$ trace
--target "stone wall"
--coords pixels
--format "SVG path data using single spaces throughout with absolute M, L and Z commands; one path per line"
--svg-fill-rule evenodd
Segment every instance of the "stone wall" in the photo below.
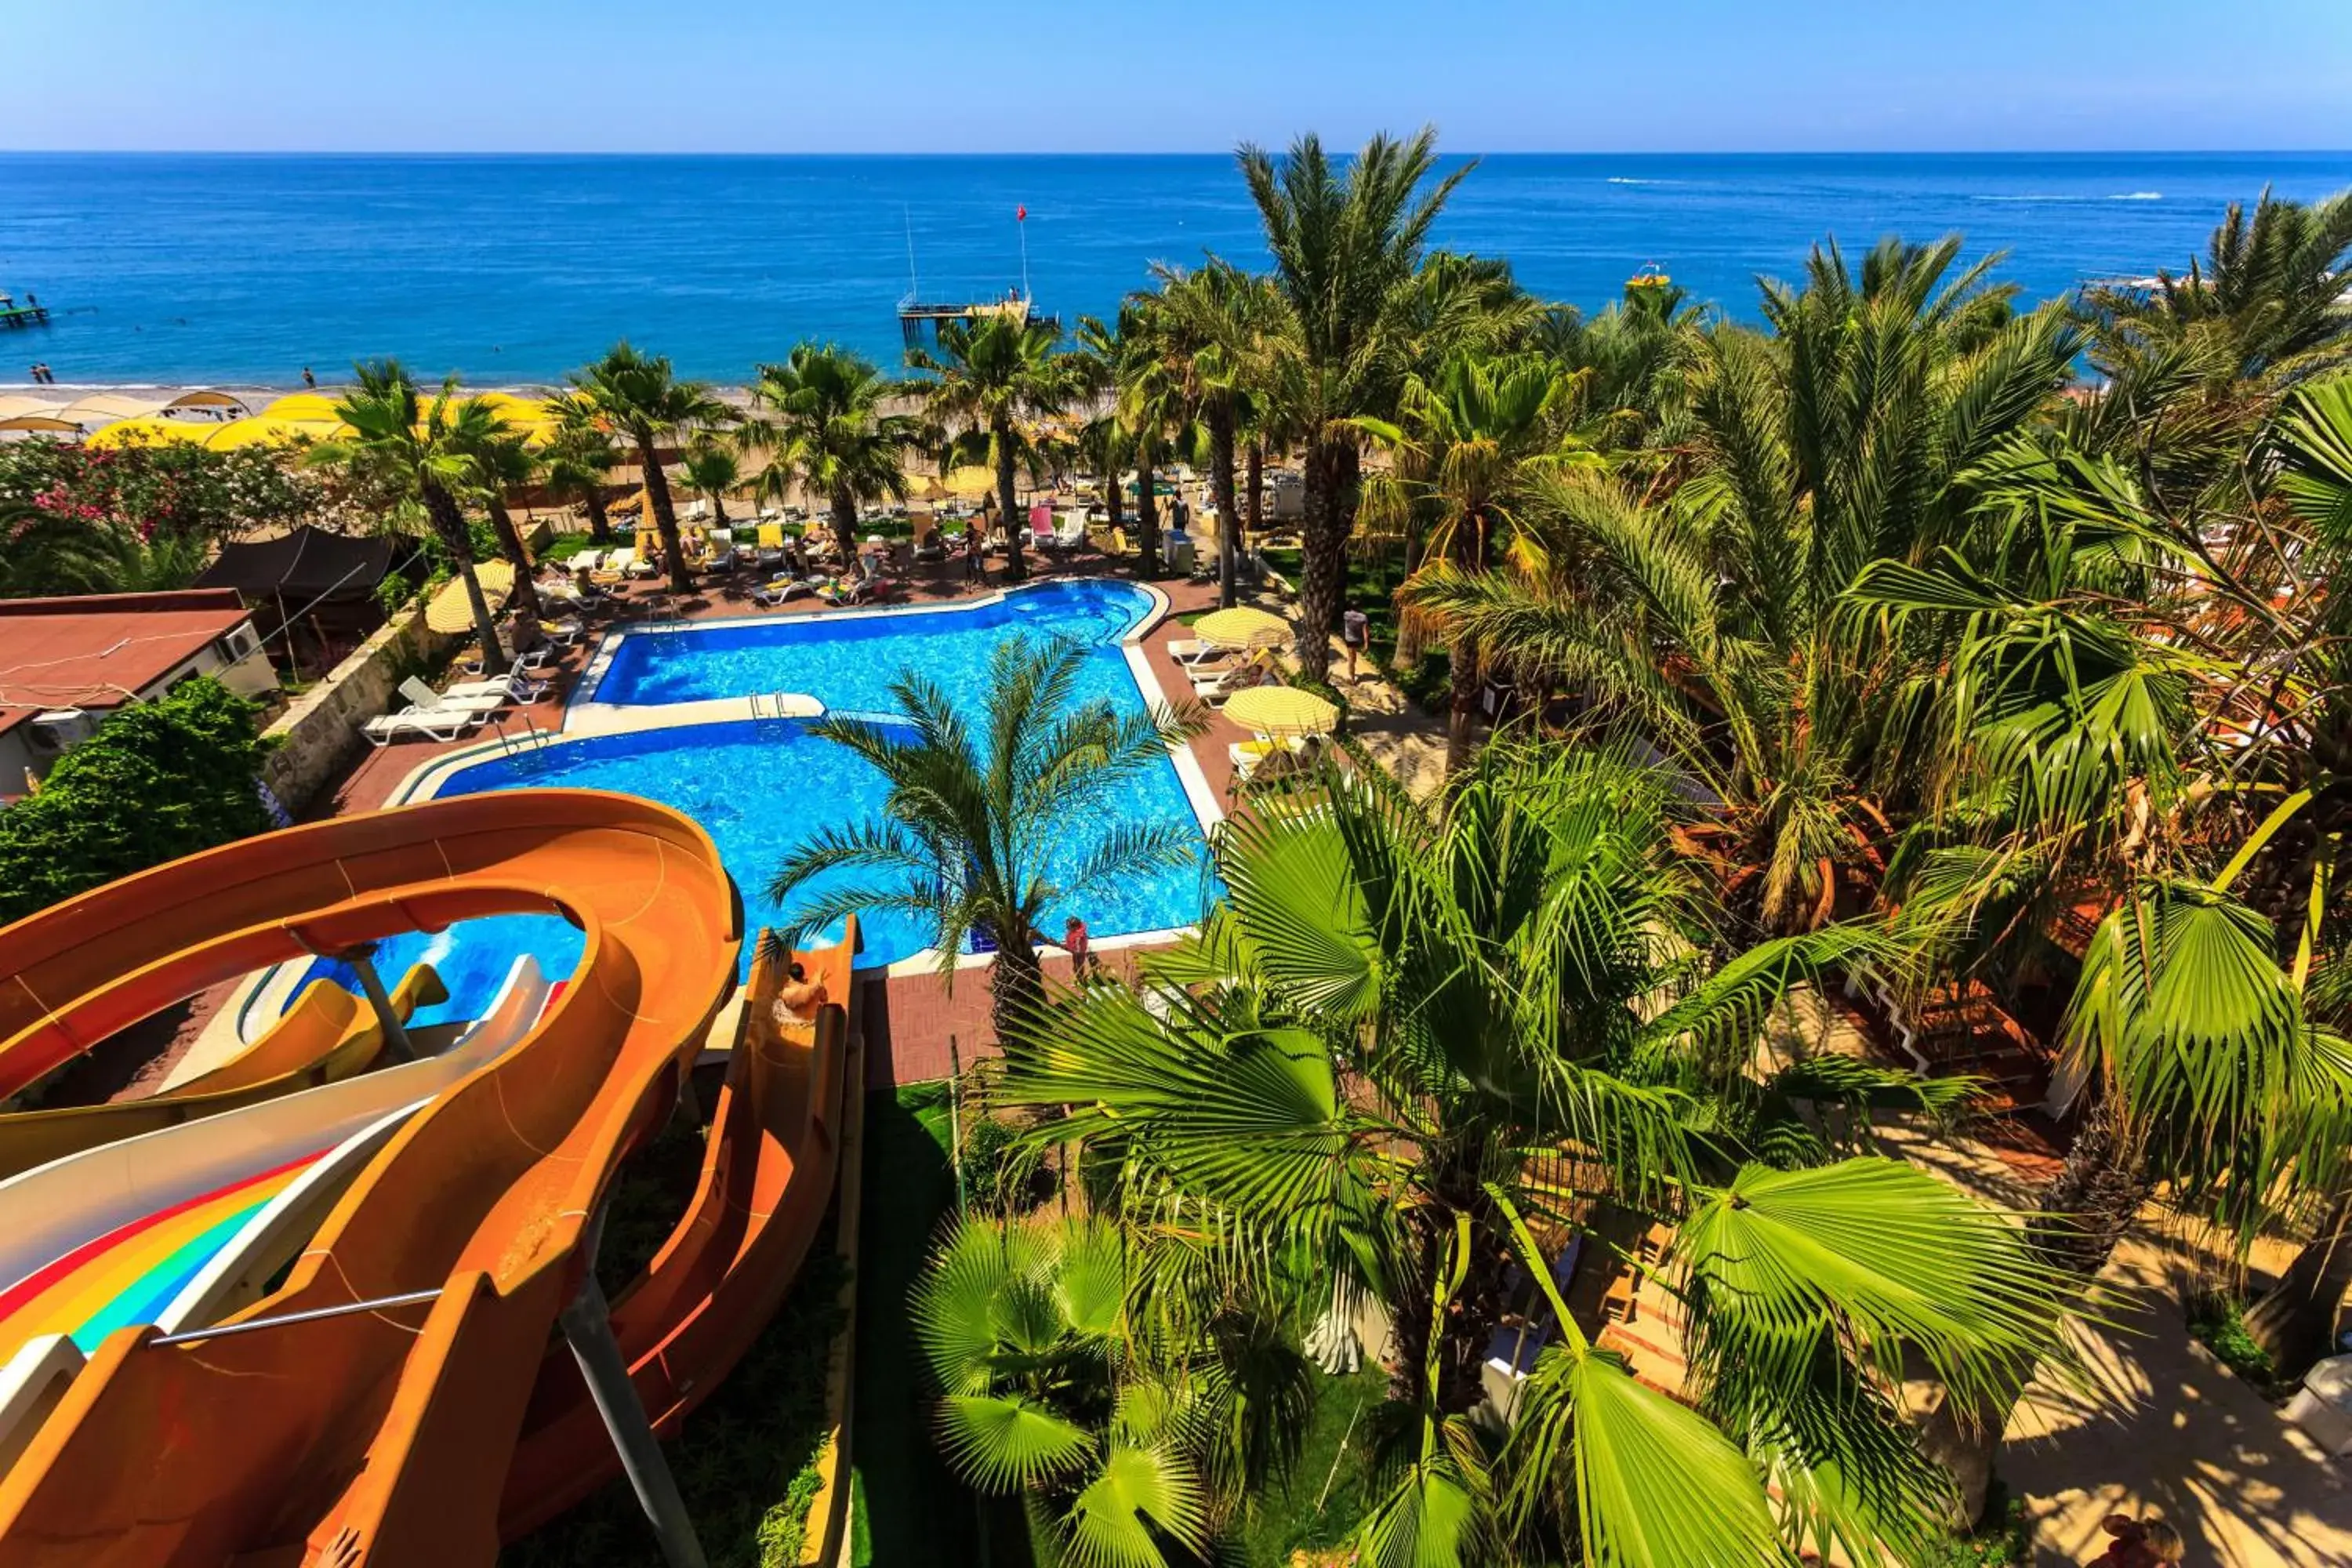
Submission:
M 313 688 L 298 698 L 267 734 L 282 742 L 265 764 L 264 780 L 289 811 L 299 816 L 318 793 L 366 743 L 360 728 L 369 720 L 392 710 L 396 687 L 404 673 L 437 660 L 460 638 L 426 628 L 421 608 L 412 607 L 386 624 Z

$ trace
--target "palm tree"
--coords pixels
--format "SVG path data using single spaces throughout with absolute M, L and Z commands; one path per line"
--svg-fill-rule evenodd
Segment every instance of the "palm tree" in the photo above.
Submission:
M 1075 702 L 1085 651 L 1067 643 L 1035 647 L 1008 638 L 992 658 L 988 707 L 976 730 L 919 671 L 904 670 L 889 688 L 907 721 L 903 725 L 831 716 L 810 724 L 810 732 L 854 751 L 887 779 L 889 791 L 879 816 L 859 824 L 824 827 L 785 859 L 768 891 L 778 904 L 806 895 L 777 939 L 785 949 L 851 913 L 887 911 L 918 919 L 929 927 L 942 974 L 951 976 L 968 935 L 994 944 L 992 990 L 1000 1040 L 1042 990 L 1035 939 L 1049 918 L 1124 879 L 1193 859 L 1199 838 L 1188 824 L 1125 825 L 1091 837 L 1080 829 L 1110 800 L 1206 724 L 1197 706 L 1120 714 L 1106 701 Z M 866 872 L 871 879 L 815 888 L 815 879 L 835 871 Z
M 622 457 L 594 402 L 583 394 L 572 393 L 549 400 L 554 432 L 542 454 L 545 463 L 541 480 L 552 493 L 573 500 L 586 510 L 593 539 L 603 544 L 613 538 L 605 495 L 612 470 L 619 465 Z
M 1273 1335 L 1241 1331 L 1238 1311 L 1202 1364 L 1169 1359 L 1170 1346 L 1147 1318 L 1130 1312 L 1123 1237 L 1111 1224 L 1075 1216 L 1052 1223 L 967 1219 L 940 1244 L 908 1303 L 917 1335 L 942 1396 L 936 1414 L 939 1440 L 954 1469 L 982 1493 L 1021 1495 L 1036 1541 L 1055 1542 L 1057 1561 L 1117 1568 L 1167 1568 L 1197 1563 L 1246 1494 L 1286 1468 L 1304 1431 L 1308 1379 L 1304 1360 Z
M 740 433 L 745 447 L 771 454 L 771 465 L 761 479 L 762 497 L 781 500 L 793 484 L 827 503 L 835 537 L 845 561 L 855 557 L 859 506 L 906 498 L 905 457 L 920 440 L 919 422 L 907 415 L 884 413 L 885 404 L 902 390 L 866 359 L 835 346 L 803 343 L 794 346 L 782 364 L 763 366 L 751 394 L 757 412 Z
M 350 434 L 311 447 L 306 460 L 346 470 L 380 492 L 420 510 L 465 589 L 482 647 L 485 669 L 502 674 L 511 667 L 475 568 L 475 552 L 460 503 L 481 495 L 486 488 L 477 455 L 499 436 L 499 427 L 489 406 L 478 399 L 457 397 L 456 377 L 446 380 L 437 395 L 426 400 L 396 360 L 356 363 L 354 385 L 338 400 L 334 411 Z
M 703 434 L 690 441 L 684 455 L 679 472 L 689 489 L 708 498 L 712 510 L 714 525 L 726 526 L 730 521 L 725 510 L 725 492 L 741 484 L 741 465 L 737 454 Z
M 203 569 L 209 547 L 201 536 L 157 531 L 144 538 L 135 530 L 109 519 L 78 517 L 46 509 L 34 502 L 0 500 L 0 599 L 162 591 L 187 586 Z
M 939 327 L 938 353 L 910 347 L 908 366 L 932 378 L 920 385 L 928 420 L 949 435 L 948 459 L 961 464 L 985 463 L 995 475 L 997 506 L 1008 534 L 1007 578 L 1014 583 L 1025 579 L 1026 570 L 1017 518 L 1016 470 L 1024 467 L 1035 477 L 1046 472 L 1045 454 L 1031 429 L 1031 420 L 1064 408 L 1072 390 L 1072 373 L 1055 351 L 1058 334 L 1055 328 L 998 313 L 974 322 L 947 321 Z
M 1483 574 L 1492 565 L 1496 550 L 1512 554 L 1523 544 L 1516 522 L 1537 476 L 1575 464 L 1605 468 L 1599 457 L 1561 433 L 1559 411 L 1570 384 L 1552 362 L 1530 354 L 1492 361 L 1459 354 L 1432 379 L 1411 378 L 1401 399 L 1400 421 L 1360 420 L 1371 439 L 1396 456 L 1392 473 L 1368 492 L 1368 509 L 1381 501 L 1400 510 L 1427 501 L 1436 516 L 1418 574 L 1400 591 L 1400 603 L 1417 615 L 1417 589 L 1430 577 Z M 1468 636 L 1457 635 L 1451 645 L 1452 694 L 1446 766 L 1450 775 L 1467 763 L 1475 741 L 1479 679 L 1478 645 Z
M 1218 513 L 1220 605 L 1228 608 L 1235 603 L 1239 537 L 1243 516 L 1235 474 L 1239 435 L 1254 413 L 1254 389 L 1267 374 L 1268 337 L 1277 329 L 1279 303 L 1267 282 L 1213 258 L 1205 267 L 1192 272 L 1160 267 L 1160 352 L 1184 405 L 1196 409 L 1206 437 L 1211 491 Z M 1253 447 L 1255 485 L 1263 453 Z
M 1661 479 L 1628 464 L 1614 480 L 1571 475 L 1544 480 L 1522 523 L 1541 534 L 1529 574 L 1438 574 L 1416 592 L 1415 604 L 1475 640 L 1485 656 L 1538 682 L 1569 681 L 1665 754 L 1721 807 L 1727 890 L 1763 930 L 1800 931 L 1870 905 L 1891 845 L 1885 799 L 1916 787 L 1890 765 L 1907 754 L 1886 745 L 1894 691 L 1879 646 L 1848 622 L 1847 590 L 1874 562 L 1918 560 L 1967 535 L 1977 498 L 1970 477 L 2028 427 L 2064 379 L 2080 339 L 2057 306 L 2016 318 L 1982 264 L 1952 276 L 1957 241 L 1916 247 L 1888 240 L 1852 272 L 1833 244 L 1815 252 L 1803 290 L 1767 286 L 1770 338 L 1725 325 L 1711 331 L 1689 382 L 1690 451 Z
M 1082 321 L 1079 337 L 1088 361 L 1083 373 L 1088 384 L 1109 395 L 1125 450 L 1138 475 L 1137 513 L 1138 574 L 1146 580 L 1160 575 L 1157 478 L 1176 431 L 1186 422 L 1181 384 L 1172 374 L 1167 356 L 1165 322 L 1154 296 L 1139 294 L 1124 302 L 1112 324 L 1090 317 Z
M 1328 675 L 1330 633 L 1337 624 L 1360 477 L 1361 436 L 1349 420 L 1385 415 L 1402 371 L 1392 341 L 1433 222 L 1468 166 L 1435 180 L 1435 132 L 1426 128 L 1405 142 L 1376 135 L 1339 174 L 1313 134 L 1297 140 L 1280 163 L 1256 145 L 1243 145 L 1236 156 L 1262 220 L 1286 313 L 1284 342 L 1265 379 L 1266 394 L 1286 405 L 1285 418 L 1301 432 L 1305 469 L 1304 561 L 1298 658 L 1304 674 L 1318 683 Z
M 476 461 L 482 504 L 501 554 L 514 571 L 511 605 L 535 621 L 540 609 L 532 565 L 521 536 L 505 504 L 506 494 L 529 486 L 538 478 L 540 464 L 526 437 L 508 426 L 498 405 L 476 397 L 468 402 L 483 404 L 483 418 L 460 424 Z
M 667 356 L 645 356 L 624 340 L 597 363 L 572 375 L 572 385 L 592 400 L 613 429 L 633 446 L 661 542 L 672 591 L 690 594 L 694 585 L 686 560 L 668 484 L 657 454 L 660 445 L 685 433 L 721 428 L 734 422 L 736 412 L 698 383 L 677 380 Z
M 1317 811 L 1231 820 L 1215 847 L 1227 899 L 1193 941 L 1146 961 L 1143 993 L 1099 986 L 1051 1002 L 1010 1046 L 1001 1099 L 1044 1111 L 1032 1140 L 1078 1143 L 1097 1212 L 1115 1206 L 1129 1234 L 1129 1280 L 1162 1311 L 1204 1314 L 1234 1281 L 1271 1279 L 1348 1321 L 1366 1295 L 1386 1309 L 1398 1361 L 1381 1418 L 1393 1483 L 1358 1530 L 1362 1562 L 1428 1563 L 1551 1561 L 1703 1565 L 1789 1562 L 1791 1545 L 1874 1562 L 1883 1548 L 1915 1561 L 1939 1531 L 1949 1483 L 1918 1447 L 1895 1399 L 1906 1354 L 1971 1396 L 2003 1393 L 2049 1333 L 2052 1295 L 2013 1226 L 1936 1176 L 1839 1140 L 1869 1121 L 1818 1110 L 1877 1102 L 1951 1105 L 1950 1089 L 1843 1058 L 1801 1058 L 1767 1077 L 1754 1068 L 1759 1022 L 1807 975 L 1881 950 L 1883 939 L 1848 928 L 1775 941 L 1727 956 L 1696 889 L 1674 868 L 1665 793 L 1654 772 L 1612 757 L 1488 746 L 1439 823 L 1391 789 L 1336 783 Z M 1688 1311 L 1686 1404 L 1645 1384 L 1569 1309 L 1554 1276 L 1562 1252 L 1616 1212 L 1674 1225 L 1669 1273 Z M 1547 1341 L 1504 1436 L 1474 1421 L 1489 1338 L 1521 1297 Z

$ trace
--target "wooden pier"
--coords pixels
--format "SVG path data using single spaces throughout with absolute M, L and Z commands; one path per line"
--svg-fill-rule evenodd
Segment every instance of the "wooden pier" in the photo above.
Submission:
M 49 324 L 50 313 L 47 307 L 35 304 L 21 306 L 11 305 L 0 310 L 0 328 L 19 329 Z
M 923 345 L 927 325 L 931 342 L 936 344 L 940 324 L 950 321 L 977 322 L 990 316 L 1009 316 L 1018 324 L 1039 324 L 1058 328 L 1056 318 L 1034 314 L 1031 300 L 1016 291 L 1001 300 L 983 301 L 923 301 L 911 293 L 901 300 L 898 310 L 904 341 L 908 348 Z

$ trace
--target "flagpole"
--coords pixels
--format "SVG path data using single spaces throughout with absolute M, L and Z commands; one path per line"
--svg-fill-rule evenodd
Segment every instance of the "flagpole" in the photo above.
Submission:
M 1025 205 L 1016 207 L 1016 226 L 1019 232 L 1022 264 L 1023 293 L 1024 304 L 1033 301 L 1030 285 L 1029 268 L 1026 251 L 1025 234 Z

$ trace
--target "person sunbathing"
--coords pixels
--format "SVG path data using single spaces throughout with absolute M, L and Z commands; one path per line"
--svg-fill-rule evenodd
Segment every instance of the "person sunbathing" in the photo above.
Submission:
M 787 980 L 778 989 L 772 1010 L 773 1020 L 779 1027 L 804 1026 L 813 1022 L 816 1013 L 829 999 L 826 987 L 821 979 L 810 979 L 799 962 L 790 963 Z

